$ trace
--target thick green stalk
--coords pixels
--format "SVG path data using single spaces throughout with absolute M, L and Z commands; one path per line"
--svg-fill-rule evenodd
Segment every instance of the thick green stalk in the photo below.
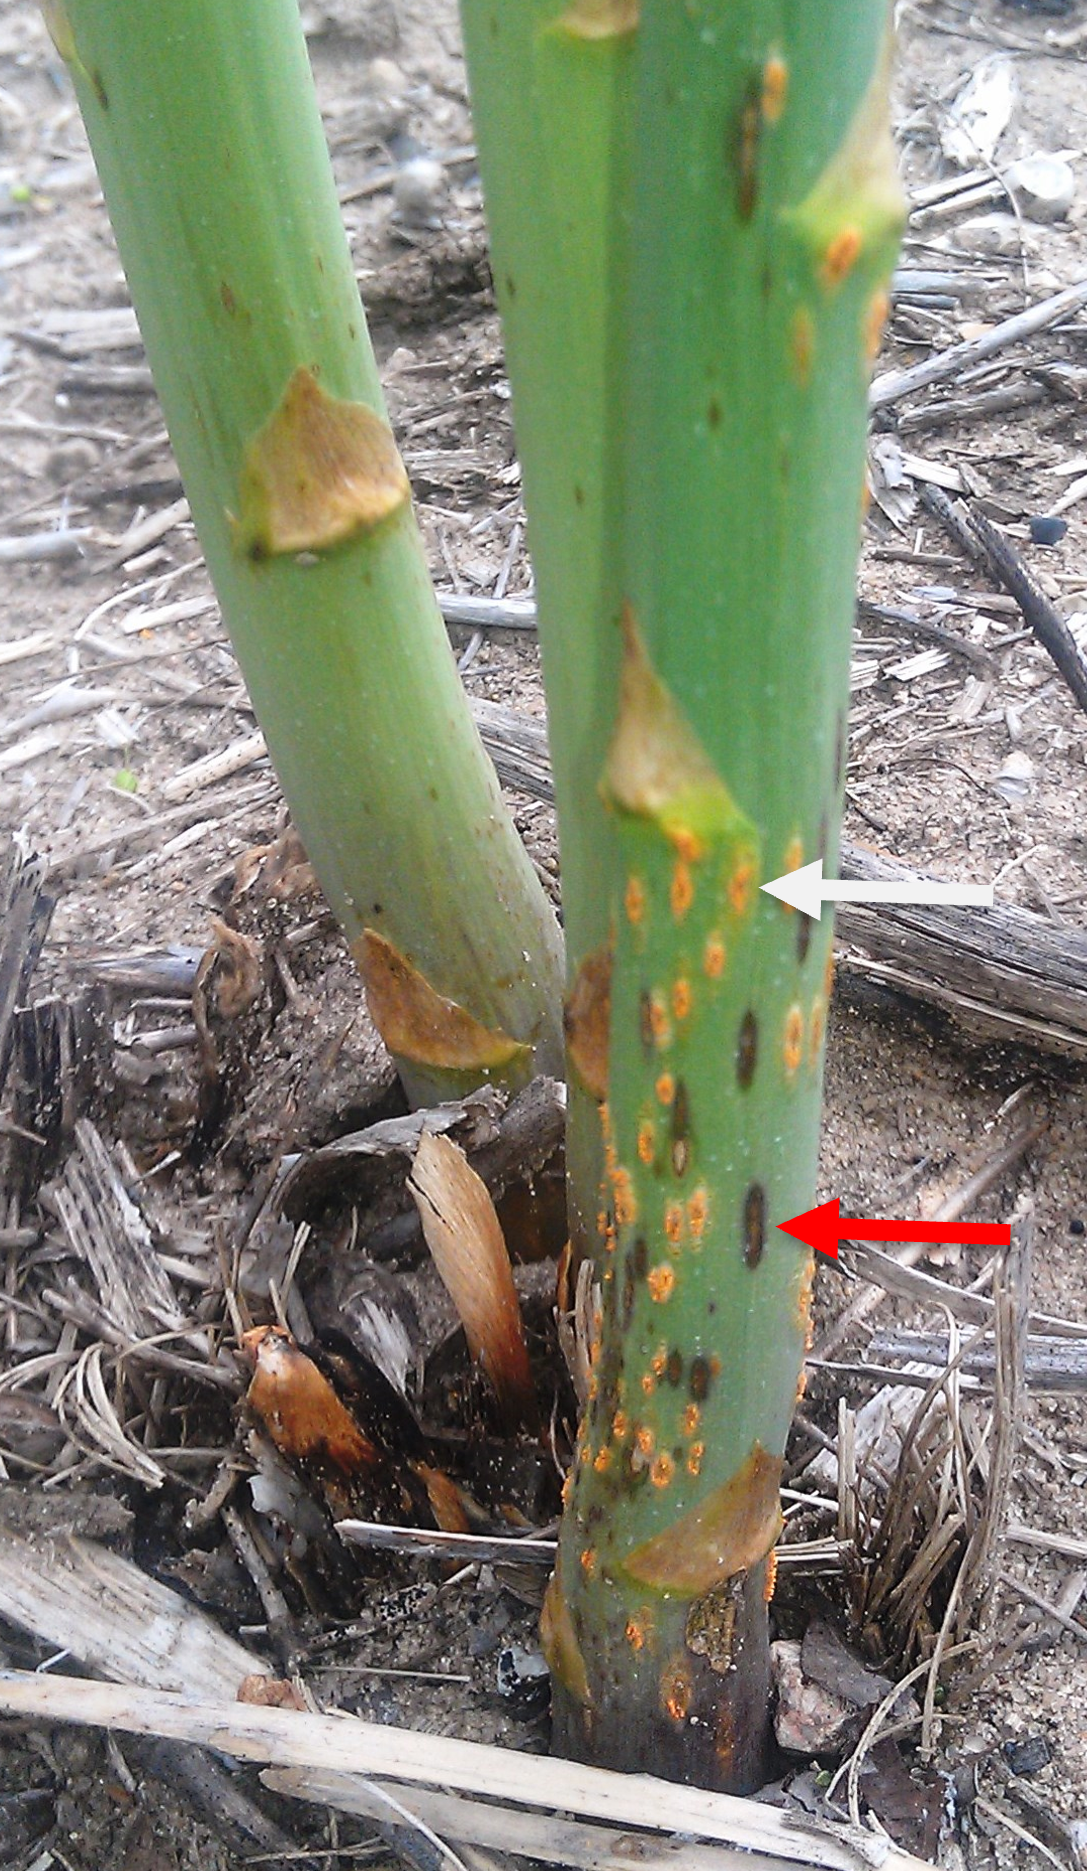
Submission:
M 599 792 L 601 753 L 613 729 L 620 646 L 616 624 L 621 596 L 623 428 L 619 405 L 624 335 L 629 113 L 634 12 L 623 0 L 460 0 L 477 143 L 484 182 L 494 278 L 502 319 L 533 561 L 559 823 L 572 1036 L 567 1144 L 572 1234 L 581 1252 L 592 1249 L 600 1159 L 592 1038 L 607 974 L 592 963 L 610 941 L 611 879 L 616 860 L 614 823 Z
M 641 0 L 633 131 L 624 657 L 618 723 L 601 770 L 618 831 L 623 873 L 615 899 L 607 1128 L 610 1199 L 606 1208 L 601 1332 L 545 1626 L 555 1680 L 558 1747 L 608 1765 L 745 1790 L 763 1777 L 768 1739 L 767 1617 L 781 1465 L 808 1325 L 812 1266 L 775 1226 L 814 1200 L 831 933 L 761 894 L 758 885 L 821 854 L 835 870 L 844 763 L 850 634 L 861 503 L 868 366 L 881 328 L 901 209 L 886 118 L 888 50 L 885 0 Z
M 428 577 L 406 478 L 388 424 L 329 166 L 295 0 L 183 0 L 47 0 L 47 17 L 75 84 L 193 518 L 233 643 L 293 815 L 329 901 L 359 953 L 374 1014 L 415 1096 L 447 1095 L 485 1073 L 517 1081 L 535 1069 L 560 1070 L 561 947 L 553 917 L 511 823 L 467 709 Z

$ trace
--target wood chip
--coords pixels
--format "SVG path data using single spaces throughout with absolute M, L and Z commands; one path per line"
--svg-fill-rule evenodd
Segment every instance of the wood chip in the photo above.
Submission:
M 179 801 L 189 798 L 192 794 L 240 772 L 267 756 L 267 747 L 263 734 L 259 730 L 234 742 L 218 752 L 204 757 L 184 768 L 163 784 L 162 794 L 168 801 Z
M 77 558 L 82 556 L 85 545 L 93 536 L 89 529 L 66 529 L 45 531 L 21 536 L 0 537 L 0 563 L 29 562 Z
M 875 409 L 886 407 L 917 390 L 950 377 L 958 377 L 979 362 L 1049 326 L 1087 302 L 1087 277 L 994 327 L 981 337 L 962 343 L 904 370 L 885 373 L 873 380 L 869 396 L 870 408 Z

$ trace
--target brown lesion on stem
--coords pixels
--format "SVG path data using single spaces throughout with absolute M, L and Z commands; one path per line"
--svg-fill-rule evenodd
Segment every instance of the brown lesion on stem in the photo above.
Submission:
M 293 373 L 276 408 L 248 444 L 241 478 L 240 515 L 233 528 L 239 549 L 253 558 L 332 548 L 357 534 L 371 531 L 410 501 L 410 485 L 396 443 L 386 423 L 368 406 L 330 396 L 307 366 L 298 367 Z
M 589 1091 L 600 1103 L 607 1099 L 612 967 L 613 959 L 611 944 L 603 944 L 583 958 L 567 998 L 564 1013 L 564 1025 L 568 1055 Z
M 364 982 L 369 1009 L 380 1036 L 391 1053 L 416 1065 L 451 1071 L 498 1071 L 529 1055 L 530 1047 L 498 1030 L 487 1028 L 460 1004 L 440 994 L 402 952 L 376 931 L 366 927 L 351 949 Z
M 659 1591 L 698 1598 L 760 1562 L 775 1543 L 782 1524 L 779 1497 L 782 1457 L 770 1455 L 757 1440 L 741 1465 L 730 1478 L 669 1527 L 632 1550 L 622 1562 L 627 1575 Z
M 758 164 L 763 116 L 761 82 L 753 78 L 749 83 L 740 110 L 735 139 L 736 211 L 741 223 L 750 221 L 754 213 L 758 196 Z

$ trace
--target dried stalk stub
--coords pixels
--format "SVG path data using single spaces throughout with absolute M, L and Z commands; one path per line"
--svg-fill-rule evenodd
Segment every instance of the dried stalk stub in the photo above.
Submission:
M 463 1323 L 472 1360 L 482 1366 L 493 1387 L 504 1422 L 510 1430 L 535 1420 L 535 1396 L 519 1301 L 501 1225 L 488 1190 L 457 1145 L 444 1136 L 423 1133 L 408 1183 L 433 1260 Z

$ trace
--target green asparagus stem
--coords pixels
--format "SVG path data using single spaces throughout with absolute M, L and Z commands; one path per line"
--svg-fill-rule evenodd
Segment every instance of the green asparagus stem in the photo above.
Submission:
M 767 1598 L 779 1521 L 778 1481 L 808 1325 L 813 1267 L 774 1226 L 814 1200 L 831 933 L 759 893 L 759 884 L 820 854 L 834 870 L 843 784 L 850 634 L 861 505 L 868 368 L 879 338 L 901 213 L 886 111 L 889 54 L 883 0 L 815 7 L 802 0 L 643 0 L 635 43 L 625 433 L 623 658 L 616 726 L 597 768 L 620 848 L 621 874 L 609 905 L 613 939 L 599 1344 L 545 1624 L 554 1677 L 557 1746 L 595 1761 L 743 1791 L 764 1777 L 768 1734 Z
M 295 0 L 182 0 L 49 0 L 46 16 L 73 78 L 201 546 L 276 769 L 317 875 L 361 962 L 374 1015 L 417 1099 L 453 1094 L 486 1075 L 517 1083 L 536 1070 L 560 1070 L 561 947 L 554 918 L 509 819 L 465 702 L 431 589 L 404 470 L 389 426 L 342 226 Z

